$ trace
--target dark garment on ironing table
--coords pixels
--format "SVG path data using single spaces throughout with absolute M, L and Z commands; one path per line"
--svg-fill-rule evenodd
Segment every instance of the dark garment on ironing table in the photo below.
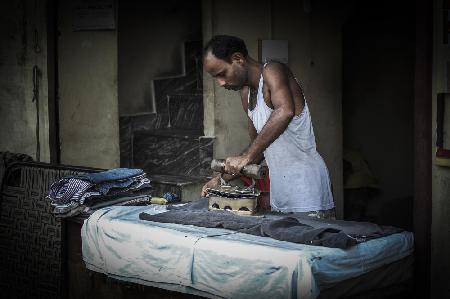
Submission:
M 157 222 L 181 224 L 212 228 L 222 228 L 249 234 L 266 237 L 270 237 L 274 239 L 296 243 L 346 249 L 360 242 L 384 236 L 403 231 L 400 229 L 392 227 L 381 226 L 372 223 L 337 220 L 318 219 L 294 213 L 288 214 L 267 214 L 261 217 L 249 216 L 240 216 L 228 211 L 209 211 L 207 207 L 208 199 L 201 199 L 180 207 L 172 207 L 169 211 L 159 214 L 153 215 L 142 213 L 139 215 L 140 219 Z

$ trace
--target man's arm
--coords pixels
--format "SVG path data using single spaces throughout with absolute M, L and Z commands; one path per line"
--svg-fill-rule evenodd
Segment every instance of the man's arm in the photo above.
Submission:
M 248 129 L 250 137 L 250 143 L 248 147 L 243 151 L 241 155 L 245 155 L 248 151 L 252 144 L 254 142 L 258 135 L 256 129 L 253 124 L 252 120 L 248 117 Z M 263 151 L 252 160 L 247 164 L 259 164 L 264 158 Z
M 277 63 L 273 63 L 266 66 L 263 71 L 264 84 L 267 84 L 270 94 L 270 99 L 274 109 L 266 124 L 247 149 L 243 154 L 237 157 L 231 157 L 226 160 L 225 170 L 229 173 L 239 173 L 244 166 L 252 162 L 260 156 L 268 146 L 282 134 L 289 124 L 295 113 L 295 107 L 293 97 L 289 87 L 289 79 L 284 69 L 283 65 Z
M 248 88 L 241 90 L 241 98 L 243 109 L 246 115 L 247 115 L 248 125 L 248 130 L 250 138 L 250 143 L 244 151 L 242 151 L 240 155 L 244 155 L 248 150 L 253 142 L 257 138 L 258 134 L 252 120 L 248 115 L 249 104 L 248 101 L 248 94 L 249 90 Z M 247 164 L 259 164 L 264 158 L 263 152 L 262 152 L 258 155 L 251 161 Z
M 242 104 L 242 105 L 244 111 L 247 116 L 248 126 L 248 130 L 250 138 L 250 144 L 242 151 L 240 155 L 244 155 L 248 150 L 251 145 L 256 138 L 258 134 L 255 127 L 254 128 L 253 122 L 249 116 L 248 115 L 249 104 L 248 101 L 248 94 L 249 90 L 248 88 L 244 88 L 240 93 Z M 249 164 L 258 164 L 264 159 L 264 155 L 261 151 L 261 154 L 257 156 L 254 160 L 249 162 Z

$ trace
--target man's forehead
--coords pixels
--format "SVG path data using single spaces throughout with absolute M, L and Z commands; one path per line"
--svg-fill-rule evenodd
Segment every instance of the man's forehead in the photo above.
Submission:
M 220 63 L 220 62 L 224 60 L 222 60 L 218 58 L 210 51 L 208 51 L 204 58 L 205 63 L 213 64 Z
M 204 59 L 204 65 L 207 72 L 212 73 L 220 72 L 226 65 L 227 63 L 221 59 L 220 59 L 215 56 L 209 51 L 205 56 Z

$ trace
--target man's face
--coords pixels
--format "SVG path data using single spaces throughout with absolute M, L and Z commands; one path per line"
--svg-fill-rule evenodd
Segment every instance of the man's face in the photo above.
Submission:
M 204 59 L 204 65 L 205 69 L 211 76 L 215 78 L 220 86 L 228 90 L 234 90 L 236 91 L 241 90 L 247 81 L 247 72 L 243 65 L 243 60 L 238 57 L 234 57 L 230 63 L 216 57 L 209 51 L 206 55 Z

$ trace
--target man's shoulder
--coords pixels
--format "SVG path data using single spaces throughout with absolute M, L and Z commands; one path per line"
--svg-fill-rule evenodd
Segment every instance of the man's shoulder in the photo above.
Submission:
M 274 61 L 272 61 L 265 64 L 263 70 L 262 75 L 265 82 L 286 82 L 289 76 L 290 71 L 288 67 L 284 64 L 280 62 Z
M 275 61 L 269 61 L 264 64 L 263 71 L 263 75 L 268 74 L 285 73 L 287 68 L 288 68 L 287 65 L 281 62 Z
M 275 78 L 274 79 L 282 77 L 288 77 L 288 74 L 291 73 L 289 67 L 285 64 L 281 62 L 275 61 L 272 61 L 265 63 L 264 66 L 262 73 L 264 80 L 268 79 Z

